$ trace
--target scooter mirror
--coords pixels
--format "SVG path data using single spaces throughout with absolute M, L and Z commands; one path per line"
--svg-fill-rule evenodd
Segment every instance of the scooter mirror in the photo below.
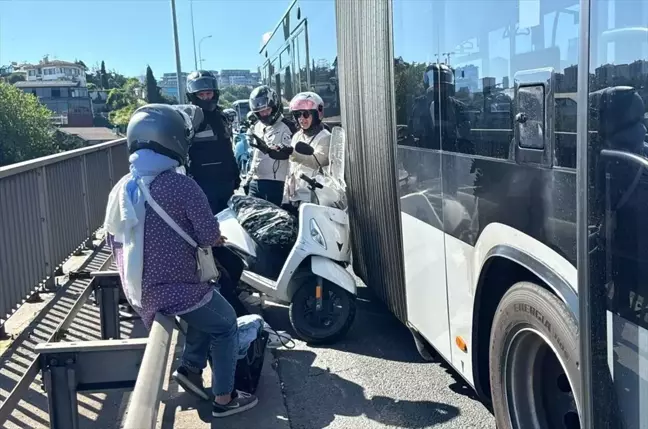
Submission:
M 294 149 L 298 153 L 309 156 L 314 154 L 314 148 L 306 143 L 299 141 L 301 142 L 297 142 Z

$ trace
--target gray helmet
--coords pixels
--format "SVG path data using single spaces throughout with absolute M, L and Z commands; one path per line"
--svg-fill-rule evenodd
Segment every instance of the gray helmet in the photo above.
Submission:
M 168 157 L 177 160 L 181 165 L 186 163 L 190 141 L 194 131 L 191 126 L 191 119 L 181 108 L 177 108 L 164 104 L 148 104 L 137 109 L 132 115 L 127 128 L 127 142 L 129 154 L 141 149 L 149 149 Z

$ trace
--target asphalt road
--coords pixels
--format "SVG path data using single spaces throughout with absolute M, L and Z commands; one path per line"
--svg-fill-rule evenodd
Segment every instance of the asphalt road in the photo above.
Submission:
M 378 302 L 364 300 L 359 302 L 358 312 L 354 326 L 343 341 L 331 347 L 313 348 L 297 340 L 294 350 L 279 349 L 275 353 L 291 429 L 432 428 L 474 428 L 495 429 L 493 415 L 473 396 L 472 390 L 456 372 L 443 362 L 425 362 L 419 357 L 409 331 Z M 274 328 L 290 331 L 287 307 L 270 304 L 264 310 L 264 316 Z M 365 287 L 360 296 L 372 300 Z

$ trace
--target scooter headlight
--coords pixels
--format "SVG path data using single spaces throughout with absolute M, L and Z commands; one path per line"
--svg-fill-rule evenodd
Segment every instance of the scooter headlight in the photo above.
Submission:
M 315 219 L 311 219 L 310 222 L 310 233 L 311 237 L 316 243 L 320 245 L 325 249 L 327 249 L 326 242 L 320 229 Z

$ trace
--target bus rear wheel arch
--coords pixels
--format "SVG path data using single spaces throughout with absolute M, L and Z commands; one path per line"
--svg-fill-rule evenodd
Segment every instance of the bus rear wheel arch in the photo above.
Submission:
M 491 399 L 498 429 L 580 429 L 580 424 L 577 405 L 580 398 L 578 348 L 578 323 L 567 307 L 559 298 L 536 283 L 523 281 L 515 284 L 504 294 L 497 308 L 491 330 L 489 354 L 489 367 Z

